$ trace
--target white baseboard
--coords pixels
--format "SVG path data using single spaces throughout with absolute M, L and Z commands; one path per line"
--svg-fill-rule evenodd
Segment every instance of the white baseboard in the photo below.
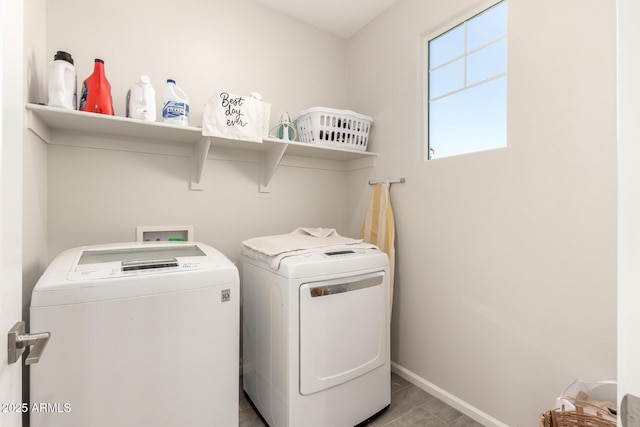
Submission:
M 425 391 L 446 403 L 457 410 L 478 422 L 487 427 L 510 427 L 473 406 L 435 385 L 405 368 L 391 361 L 391 371 L 396 374 Z

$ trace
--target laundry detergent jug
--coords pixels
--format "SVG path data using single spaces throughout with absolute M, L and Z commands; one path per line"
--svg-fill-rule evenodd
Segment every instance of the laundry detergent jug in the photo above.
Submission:
M 175 80 L 171 79 L 168 79 L 164 94 L 162 115 L 163 113 L 163 122 L 168 123 L 188 126 L 189 107 L 187 95 L 177 86 Z
M 80 105 L 78 109 L 82 111 L 92 112 L 110 115 L 114 115 L 113 103 L 111 93 L 111 86 L 105 75 L 104 62 L 102 59 L 95 59 L 94 70 L 93 74 L 86 79 L 83 84 Z
M 132 118 L 147 121 L 156 121 L 156 103 L 155 90 L 151 84 L 150 79 L 147 75 L 141 75 L 139 79 L 135 82 L 127 93 L 126 106 L 126 116 Z
M 49 68 L 48 93 L 48 106 L 57 107 L 73 110 L 77 109 L 77 77 L 73 59 L 70 53 L 62 51 L 57 51 Z

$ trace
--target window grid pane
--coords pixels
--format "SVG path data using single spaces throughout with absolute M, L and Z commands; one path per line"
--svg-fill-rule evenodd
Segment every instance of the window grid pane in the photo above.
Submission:
M 445 33 L 430 41 L 429 60 L 430 68 L 435 68 L 462 56 L 464 55 L 464 32 L 462 28 L 456 27 Z
M 507 76 L 492 80 L 492 81 L 438 100 L 431 103 L 429 110 L 429 137 L 439 142 L 434 152 L 433 159 L 468 153 L 506 147 L 506 121 L 507 117 L 506 106 L 506 90 Z
M 462 59 L 452 62 L 429 73 L 429 89 L 430 99 L 436 98 L 465 87 L 465 61 Z
M 467 77 L 466 84 L 470 85 L 500 74 L 506 73 L 507 68 L 506 57 L 507 47 L 505 38 L 499 42 L 492 44 L 473 53 L 467 56 Z
M 507 32 L 506 19 L 506 3 L 501 3 L 493 7 L 469 20 L 467 23 L 467 30 L 470 34 L 468 39 L 469 45 L 469 50 L 473 50 L 483 45 L 502 37 L 506 36 Z
M 436 150 L 429 158 L 437 158 L 497 148 L 506 147 L 507 25 L 506 0 L 468 19 L 457 26 L 428 41 L 427 90 L 424 104 L 427 109 L 427 151 Z

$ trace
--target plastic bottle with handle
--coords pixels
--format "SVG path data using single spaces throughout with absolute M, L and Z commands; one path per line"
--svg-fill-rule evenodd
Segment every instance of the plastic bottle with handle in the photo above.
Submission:
M 111 86 L 105 74 L 104 61 L 101 59 L 95 59 L 94 72 L 83 82 L 82 93 L 79 110 L 109 115 L 114 115 L 113 103 L 111 93 Z
M 70 53 L 62 51 L 58 51 L 54 56 L 54 60 L 50 65 L 49 69 L 48 94 L 48 105 L 50 106 L 75 110 L 77 107 L 77 82 L 76 71 L 74 65 L 74 61 Z
M 164 123 L 175 124 L 184 126 L 188 126 L 189 106 L 188 96 L 176 84 L 175 80 L 168 78 L 164 94 L 164 101 L 162 113 Z

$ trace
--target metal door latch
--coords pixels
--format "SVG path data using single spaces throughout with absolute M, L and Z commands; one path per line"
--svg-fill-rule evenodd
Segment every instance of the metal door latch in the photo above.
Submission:
M 29 365 L 38 363 L 41 356 L 50 337 L 50 332 L 45 332 L 30 334 L 25 334 L 25 321 L 18 321 L 11 329 L 8 334 L 8 364 L 16 363 L 27 347 L 31 347 L 29 354 L 25 360 L 25 364 Z

